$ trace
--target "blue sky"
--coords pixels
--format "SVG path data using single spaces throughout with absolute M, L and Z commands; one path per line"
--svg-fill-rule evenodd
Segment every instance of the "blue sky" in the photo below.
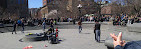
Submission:
M 38 8 L 43 6 L 42 0 L 28 0 L 29 8 Z

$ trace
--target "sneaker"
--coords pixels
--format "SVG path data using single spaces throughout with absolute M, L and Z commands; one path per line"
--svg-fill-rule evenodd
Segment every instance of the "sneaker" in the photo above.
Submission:
M 20 31 L 23 33 L 24 33 L 24 31 Z

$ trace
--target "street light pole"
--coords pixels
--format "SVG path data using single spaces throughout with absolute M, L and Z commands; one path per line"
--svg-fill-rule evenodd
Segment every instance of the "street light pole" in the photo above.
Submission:
M 101 0 L 98 4 L 99 8 L 99 17 L 101 17 L 101 4 L 102 6 L 101 2 Z
M 100 6 L 105 5 L 101 3 L 103 2 L 101 1 L 97 3 L 100 8 L 99 9 L 99 17 L 101 17 L 102 16 L 101 11 L 102 7 Z
M 80 4 L 77 6 L 79 10 L 79 19 L 81 16 L 81 11 L 82 5 Z

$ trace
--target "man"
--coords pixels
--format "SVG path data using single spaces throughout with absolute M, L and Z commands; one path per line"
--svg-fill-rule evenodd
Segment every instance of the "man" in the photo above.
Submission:
M 24 23 L 22 19 L 17 21 L 18 26 L 22 26 L 22 33 L 24 33 Z
M 100 27 L 101 25 L 97 20 L 94 28 L 95 38 L 95 40 L 98 42 L 100 42 L 100 33 L 101 35 L 100 31 Z
M 79 21 L 78 22 L 79 29 L 78 27 L 79 31 L 80 34 L 82 30 L 82 25 L 81 27 L 82 23 L 81 20 Z
M 42 24 L 43 28 L 43 31 L 45 31 L 46 24 L 45 19 Z
M 12 35 L 14 31 L 16 35 L 17 34 L 16 31 L 17 22 L 15 21 L 13 25 L 13 28 Z
M 141 41 L 134 41 L 125 43 L 124 39 L 123 41 L 122 38 L 122 34 L 121 31 L 117 37 L 115 34 L 110 34 L 110 35 L 113 39 L 114 49 L 141 49 Z
M 73 19 L 73 23 L 75 26 L 75 19 Z

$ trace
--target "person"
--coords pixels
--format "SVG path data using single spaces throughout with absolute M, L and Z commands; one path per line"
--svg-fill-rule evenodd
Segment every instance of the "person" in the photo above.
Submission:
M 18 26 L 22 26 L 23 29 L 22 30 L 23 34 L 24 32 L 24 24 L 22 19 L 17 21 Z
M 54 25 L 57 25 L 57 21 L 55 19 L 54 21 Z
M 77 29 L 79 29 L 79 33 L 81 33 L 82 29 L 82 25 L 81 27 L 82 24 L 81 19 L 78 23 L 79 28 Z
M 121 31 L 117 37 L 115 34 L 110 34 L 110 35 L 113 39 L 113 41 L 114 49 L 140 49 L 141 47 L 141 41 L 133 41 L 125 43 L 124 39 L 123 41 L 122 38 L 122 33 Z
M 134 22 L 134 18 L 135 17 L 131 16 L 131 21 L 130 19 L 132 25 Z
M 125 19 L 125 26 L 128 22 L 128 16 L 126 16 Z
M 53 20 L 50 21 L 50 26 L 52 30 L 53 34 L 54 32 L 54 27 Z
M 134 22 L 134 18 L 131 19 L 131 24 L 135 23 Z
M 90 21 L 94 20 L 93 19 L 92 15 L 91 17 L 90 15 Z
M 23 21 L 21 25 L 23 29 L 22 30 L 23 34 L 24 32 L 24 24 Z
M 50 20 L 50 27 L 53 28 L 54 28 L 53 24 L 54 26 L 53 21 L 53 20 Z
M 38 21 L 38 26 L 41 26 L 42 22 L 40 18 Z
M 13 25 L 13 28 L 12 35 L 14 31 L 16 35 L 17 34 L 16 31 L 17 22 L 15 21 Z
M 46 28 L 45 24 L 46 26 L 45 19 L 42 24 L 43 26 L 43 31 L 45 31 L 45 26 Z
M 21 24 L 22 22 L 23 21 L 19 20 L 18 19 L 17 24 Z
M 50 25 L 54 24 L 53 23 L 53 20 L 50 20 Z
M 75 19 L 73 19 L 73 23 L 75 26 Z
M 98 42 L 100 42 L 100 33 L 101 35 L 100 31 L 100 27 L 101 25 L 97 20 L 94 28 L 95 38 L 95 40 Z

